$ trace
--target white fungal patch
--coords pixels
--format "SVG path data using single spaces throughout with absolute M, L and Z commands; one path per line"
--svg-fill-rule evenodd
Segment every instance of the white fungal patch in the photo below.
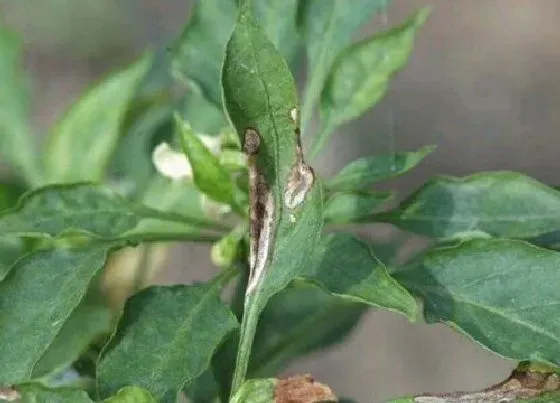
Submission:
M 292 108 L 290 112 L 290 116 L 292 120 L 295 124 L 297 124 L 299 116 L 299 114 L 297 108 Z
M 294 209 L 304 202 L 307 195 L 310 191 L 313 185 L 315 177 L 313 170 L 311 167 L 300 161 L 298 161 L 290 173 L 284 195 L 284 203 L 287 208 L 291 210 Z

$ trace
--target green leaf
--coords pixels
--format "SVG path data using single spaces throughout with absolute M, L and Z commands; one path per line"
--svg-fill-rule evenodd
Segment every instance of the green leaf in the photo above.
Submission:
M 105 400 L 104 399 L 104 403 L 157 403 L 157 401 L 150 392 L 140 388 L 136 387 L 124 387 L 118 391 L 116 395 Z
M 274 397 L 275 387 L 278 380 L 270 378 L 272 379 L 260 379 L 250 380 L 244 383 L 230 401 L 230 403 L 272 403 L 275 401 Z
M 324 219 L 326 223 L 342 224 L 356 222 L 360 221 L 368 216 L 392 198 L 392 192 L 365 192 L 355 193 L 345 192 L 343 193 L 334 193 L 328 200 L 325 206 L 324 215 Z
M 305 94 L 302 112 L 303 126 L 303 134 L 307 135 L 308 124 L 311 120 L 314 106 L 319 97 L 325 80 L 338 53 L 352 40 L 352 36 L 358 28 L 370 19 L 373 13 L 386 7 L 387 0 L 351 0 L 343 1 L 303 0 L 302 5 L 302 14 L 303 34 L 307 48 L 308 70 L 307 77 L 309 77 Z
M 461 178 L 440 176 L 433 179 L 409 197 L 394 211 L 379 214 L 375 217 L 382 221 L 391 223 L 405 230 L 440 238 L 449 239 L 459 238 L 472 234 L 486 234 L 498 237 L 525 238 L 533 237 L 560 229 L 560 193 L 532 178 L 514 172 L 490 172 L 477 174 Z
M 240 387 L 247 368 L 251 345 L 259 314 L 270 297 L 283 289 L 309 262 L 310 254 L 319 239 L 322 227 L 322 192 L 320 182 L 303 160 L 299 136 L 299 117 L 296 86 L 287 64 L 252 17 L 245 2 L 227 46 L 222 73 L 222 81 L 225 109 L 243 144 L 248 132 L 259 144 L 255 155 L 251 155 L 251 164 L 260 179 L 261 196 L 266 198 L 266 216 L 269 222 L 264 222 L 265 231 L 259 240 L 260 248 L 268 250 L 260 258 L 262 271 L 250 278 L 240 338 L 241 342 L 232 391 Z
M 9 385 L 29 380 L 35 365 L 52 343 L 82 299 L 93 277 L 104 265 L 108 249 L 98 248 L 67 250 L 62 249 L 42 251 L 28 255 L 17 262 L 4 281 L 0 283 L 0 384 Z
M 313 251 L 313 262 L 306 271 L 303 277 L 312 281 L 327 291 L 335 295 L 351 300 L 387 309 L 403 314 L 413 321 L 415 320 L 417 307 L 414 298 L 395 280 L 387 273 L 387 269 L 379 259 L 373 255 L 371 248 L 367 243 L 349 234 L 337 233 L 324 236 L 321 242 Z
M 208 99 L 216 105 L 221 105 L 220 70 L 225 46 L 234 24 L 237 11 L 235 0 L 200 0 L 195 3 L 190 20 L 175 46 L 172 70 L 174 75 L 194 86 Z
M 436 249 L 427 252 L 421 264 L 413 266 L 411 270 L 398 272 L 394 275 L 401 283 L 424 299 L 425 318 L 429 322 L 444 322 L 468 335 L 477 342 L 500 355 L 521 361 L 529 360 L 560 365 L 560 319 L 557 314 L 560 303 L 558 288 L 560 281 L 560 253 L 538 248 L 522 241 L 510 240 L 489 240 L 476 239 L 467 241 L 456 246 Z
M 541 395 L 537 397 L 522 399 L 518 399 L 517 398 L 516 403 L 555 403 L 559 401 L 560 401 L 560 391 L 555 391 L 557 392 L 546 393 Z
M 415 152 L 409 152 L 374 156 L 357 159 L 346 166 L 333 178 L 326 183 L 326 187 L 330 190 L 337 191 L 357 191 L 365 189 L 378 182 L 398 176 L 410 170 L 419 164 L 428 155 L 436 148 L 432 146 L 428 146 L 422 148 Z
M 386 93 L 390 80 L 395 73 L 404 67 L 412 50 L 415 37 L 418 30 L 424 23 L 428 16 L 430 9 L 424 8 L 402 25 L 383 33 L 374 35 L 359 42 L 344 50 L 337 58 L 333 65 L 321 94 L 321 110 L 323 126 L 333 128 L 358 117 L 376 104 Z
M 241 200 L 241 193 L 232 177 L 226 169 L 221 165 L 217 156 L 213 155 L 189 126 L 184 123 L 178 115 L 176 115 L 176 125 L 180 135 L 181 144 L 183 151 L 187 157 L 192 168 L 194 182 L 200 191 L 204 193 L 214 200 L 218 202 L 229 204 L 242 214 L 245 213 Z
M 16 208 L 0 215 L 0 234 L 12 234 L 22 236 L 49 236 L 56 237 L 72 233 L 89 234 L 105 238 L 116 238 L 135 241 L 147 240 L 167 233 L 165 227 L 151 225 L 148 221 L 169 221 L 180 224 L 180 228 L 189 234 L 196 228 L 203 226 L 213 227 L 212 221 L 201 218 L 191 217 L 163 212 L 140 205 L 133 204 L 103 186 L 83 183 L 85 184 L 51 185 L 33 191 L 23 196 Z M 171 235 L 179 238 L 179 232 L 170 231 Z
M 209 101 L 201 94 L 196 92 L 190 91 L 186 95 L 180 111 L 181 116 L 185 122 L 189 124 L 196 133 L 200 133 L 208 135 L 217 135 L 227 124 L 222 110 L 215 104 Z M 223 45 L 225 49 L 225 40 Z M 219 70 L 221 64 L 218 67 Z
M 21 174 L 26 181 L 33 184 L 39 181 L 39 171 L 36 161 L 36 157 L 29 125 L 28 96 L 28 82 L 22 64 L 22 48 L 20 40 L 0 22 L 0 150 L 0 156 L 4 158 L 6 162 L 12 166 L 15 174 Z
M 0 281 L 2 281 L 7 274 L 9 270 L 15 262 L 25 251 L 25 245 L 23 240 L 14 236 L 3 236 L 0 231 Z M 23 193 L 24 189 L 20 184 L 12 183 L 0 183 L 0 212 L 13 207 L 17 202 L 19 196 Z
M 128 385 L 138 385 L 148 390 L 158 399 L 165 401 L 174 401 L 177 391 L 204 371 L 208 366 L 213 353 L 225 336 L 237 327 L 236 319 L 219 298 L 220 286 L 204 284 L 191 286 L 151 287 L 138 293 L 128 300 L 115 334 L 103 353 L 98 368 L 98 386 L 101 397 L 105 397 Z
M 297 279 L 281 292 L 271 298 L 260 318 L 253 348 L 249 371 L 250 377 L 262 377 L 273 376 L 284 370 L 291 361 L 313 352 L 319 351 L 343 342 L 359 322 L 366 310 L 365 306 L 329 294 L 315 286 Z
M 253 15 L 260 25 L 266 32 L 268 38 L 287 62 L 291 65 L 296 59 L 301 43 L 301 36 L 297 26 L 298 10 L 299 4 L 299 0 L 261 0 L 252 2 Z
M 21 399 L 17 402 L 26 403 L 93 403 L 93 402 L 84 390 L 69 388 L 54 388 L 50 389 L 38 384 L 28 384 L 17 388 L 19 393 L 21 394 Z
M 94 281 L 85 297 L 74 311 L 69 316 L 51 344 L 47 350 L 36 364 L 33 370 L 33 378 L 40 378 L 49 374 L 57 372 L 67 367 L 79 358 L 96 338 L 111 331 L 111 322 L 112 316 L 110 310 L 98 293 L 98 284 Z
M 55 128 L 48 139 L 45 155 L 45 169 L 48 183 L 59 182 L 96 181 L 103 179 L 104 173 L 115 150 L 120 136 L 122 123 L 130 101 L 138 85 L 146 73 L 151 63 L 151 57 L 145 57 L 126 69 L 111 76 L 93 88 L 78 102 L 73 106 Z
M 242 144 L 248 127 L 256 130 L 260 136 L 260 145 L 256 161 L 257 169 L 261 172 L 274 200 L 274 223 L 276 238 L 272 247 L 273 257 L 269 264 L 262 288 L 263 302 L 288 284 L 301 270 L 309 260 L 309 252 L 318 241 L 322 226 L 322 200 L 320 183 L 317 179 L 305 197 L 305 201 L 292 210 L 286 206 L 285 196 L 288 186 L 287 181 L 298 162 L 297 155 L 298 142 L 297 123 L 292 118 L 294 108 L 297 114 L 297 95 L 294 81 L 286 63 L 251 16 L 245 10 L 240 16 L 227 47 L 222 77 L 225 104 L 230 119 L 236 129 Z

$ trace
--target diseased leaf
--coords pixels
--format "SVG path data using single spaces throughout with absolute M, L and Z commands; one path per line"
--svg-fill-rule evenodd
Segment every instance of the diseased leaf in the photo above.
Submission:
M 107 305 L 101 299 L 97 290 L 98 286 L 94 281 L 88 293 L 73 312 L 69 316 L 56 336 L 52 343 L 34 367 L 32 377 L 35 378 L 40 378 L 52 373 L 57 372 L 67 367 L 79 358 L 81 354 L 85 352 L 89 345 L 98 337 L 111 331 L 111 313 Z
M 274 396 L 275 387 L 278 381 L 272 378 L 270 379 L 255 379 L 246 381 L 235 394 L 230 401 L 230 403 L 272 403 L 275 401 Z
M 306 265 L 309 260 L 309 252 L 318 241 L 322 226 L 322 196 L 319 181 L 306 182 L 300 177 L 301 182 L 296 186 L 287 184 L 294 173 L 309 169 L 304 163 L 299 144 L 297 92 L 293 78 L 286 63 L 246 9 L 241 12 L 227 47 L 222 76 L 225 106 L 230 119 L 236 129 L 242 144 L 244 143 L 247 129 L 257 131 L 260 144 L 255 160 L 255 169 L 261 173 L 273 200 L 274 219 L 270 249 L 271 254 L 259 293 L 258 311 L 262 310 L 267 299 L 285 287 Z M 295 191 L 301 198 L 301 204 L 290 205 L 291 200 L 287 200 Z
M 95 247 L 97 248 L 68 250 L 61 249 L 41 251 L 28 255 L 17 262 L 6 278 L 0 284 L 0 384 L 9 385 L 23 382 L 30 379 L 34 366 L 52 343 L 82 299 L 93 277 L 104 265 L 108 248 Z
M 312 281 L 327 291 L 346 299 L 388 309 L 405 315 L 411 320 L 415 320 L 417 307 L 414 298 L 395 280 L 388 273 L 382 262 L 373 255 L 371 248 L 367 243 L 349 234 L 337 233 L 327 235 L 322 238 L 321 243 L 313 250 L 313 263 L 309 265 L 303 277 Z
M 28 384 L 17 388 L 19 393 L 21 394 L 21 399 L 17 402 L 26 403 L 94 403 L 84 390 L 69 388 L 47 388 L 39 384 Z
M 380 155 L 357 159 L 346 166 L 333 178 L 326 183 L 326 187 L 330 190 L 339 191 L 357 191 L 366 189 L 375 183 L 395 177 L 405 173 L 419 164 L 429 154 L 436 148 L 432 146 L 428 146 L 422 148 L 415 152 L 398 153 L 394 154 Z
M 413 266 L 411 270 L 397 272 L 393 275 L 409 289 L 424 299 L 424 314 L 428 322 L 444 322 L 468 335 L 477 342 L 500 355 L 517 360 L 531 360 L 549 363 L 558 366 L 560 362 L 560 318 L 558 314 L 560 299 L 558 288 L 560 281 L 560 253 L 538 248 L 518 240 L 489 240 L 476 239 L 467 241 L 456 246 L 436 249 L 427 252 L 421 264 Z
M 357 29 L 371 18 L 373 13 L 386 7 L 387 0 L 348 0 L 344 1 L 302 0 L 302 13 L 301 17 L 304 40 L 307 47 L 308 71 L 308 81 L 303 105 L 302 116 L 304 123 L 303 134 L 307 136 L 308 122 L 311 120 L 314 106 L 319 97 L 328 73 L 337 55 L 351 40 Z
M 136 387 L 124 387 L 118 391 L 116 395 L 105 400 L 104 399 L 104 403 L 158 403 L 151 393 L 143 389 Z
M 271 298 L 260 318 L 258 326 L 249 367 L 249 376 L 254 377 L 262 377 L 273 376 L 286 368 L 291 361 L 316 351 L 322 350 L 344 341 L 345 339 L 357 325 L 368 307 L 329 294 L 315 286 L 297 279 L 281 292 Z
M 130 101 L 138 85 L 146 73 L 151 63 L 151 57 L 145 57 L 126 69 L 111 76 L 92 89 L 68 111 L 67 115 L 62 119 L 48 138 L 45 155 L 45 170 L 48 183 L 61 182 L 96 181 L 103 179 L 105 171 L 116 148 L 121 132 L 121 126 Z
M 131 297 L 127 302 L 115 335 L 103 352 L 98 368 L 98 385 L 100 396 L 107 397 L 126 385 L 137 385 L 149 390 L 158 401 L 174 401 L 176 394 L 184 385 L 197 377 L 207 368 L 213 353 L 225 336 L 237 327 L 237 320 L 219 298 L 220 287 L 208 284 L 190 286 L 150 287 Z
M 555 231 L 560 229 L 560 193 L 532 178 L 513 172 L 487 172 L 459 178 L 442 176 L 434 178 L 409 197 L 397 208 L 391 212 L 375 215 L 376 219 L 394 224 L 405 230 L 445 239 L 460 238 L 470 234 L 486 234 L 497 237 L 528 238 Z
M 324 219 L 326 223 L 332 223 L 339 224 L 357 222 L 367 217 L 381 206 L 392 198 L 392 192 L 356 192 L 352 193 L 348 192 L 342 193 L 334 193 L 328 200 L 325 206 L 324 215 Z
M 0 234 L 10 234 L 22 236 L 58 236 L 75 233 L 88 234 L 106 238 L 129 239 L 133 241 L 145 240 L 167 234 L 167 228 L 153 225 L 153 221 L 169 221 L 179 223 L 182 233 L 187 235 L 204 225 L 212 227 L 212 220 L 168 213 L 131 203 L 103 186 L 85 183 L 69 185 L 50 185 L 33 191 L 23 196 L 16 208 L 0 215 Z M 169 231 L 176 237 L 180 232 Z
M 244 213 L 241 200 L 242 195 L 234 180 L 227 170 L 221 165 L 217 156 L 213 155 L 211 151 L 205 146 L 200 138 L 183 122 L 179 116 L 176 116 L 176 124 L 178 129 L 183 151 L 187 157 L 192 168 L 194 182 L 198 189 L 214 200 L 218 202 L 229 204 L 239 211 Z
M 27 78 L 22 67 L 22 52 L 20 39 L 0 22 L 0 155 L 13 169 L 14 174 L 21 175 L 27 182 L 35 184 L 39 181 L 39 170 L 37 166 L 29 122 L 30 118 L 28 108 L 28 87 Z
M 383 33 L 374 35 L 359 42 L 344 50 L 337 58 L 333 65 L 321 94 L 321 110 L 323 126 L 333 128 L 360 116 L 378 102 L 386 93 L 389 81 L 396 72 L 403 68 L 411 52 L 417 31 L 424 23 L 429 13 L 429 9 L 425 8 L 420 11 L 409 20 L 402 25 Z

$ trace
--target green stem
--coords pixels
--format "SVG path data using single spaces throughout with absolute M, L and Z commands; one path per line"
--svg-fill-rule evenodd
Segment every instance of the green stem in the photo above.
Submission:
M 252 346 L 256 332 L 258 321 L 260 314 L 260 308 L 259 297 L 260 291 L 258 286 L 252 294 L 247 296 L 245 300 L 245 308 L 241 325 L 239 346 L 236 360 L 236 364 L 232 382 L 231 395 L 232 397 L 243 384 L 247 373 Z
M 216 221 L 212 219 L 189 216 L 172 212 L 163 211 L 143 206 L 139 208 L 139 214 L 147 214 L 147 218 L 158 219 L 164 221 L 178 222 L 207 229 L 212 229 L 229 231 L 232 229 L 229 225 Z

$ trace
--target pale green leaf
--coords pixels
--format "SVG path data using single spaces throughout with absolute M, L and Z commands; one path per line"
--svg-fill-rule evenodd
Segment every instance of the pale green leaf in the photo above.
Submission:
M 0 230 L 0 281 L 4 278 L 15 261 L 24 253 L 25 249 L 24 241 L 19 237 L 7 235 L 8 236 L 2 236 L 2 232 Z M 24 190 L 19 184 L 9 183 L 0 183 L 0 212 L 1 212 L 13 207 L 16 203 L 20 195 Z
M 66 116 L 58 123 L 47 140 L 45 156 L 45 171 L 48 183 L 59 182 L 96 181 L 103 179 L 105 171 L 116 148 L 121 132 L 121 127 L 130 101 L 137 87 L 149 68 L 151 61 L 151 57 L 145 57 L 124 70 L 114 74 L 93 88 L 67 112 Z
M 84 390 L 69 388 L 47 388 L 39 384 L 28 384 L 17 388 L 22 398 L 17 402 L 24 403 L 94 403 Z
M 60 249 L 54 250 L 40 251 L 27 256 L 17 262 L 8 275 L 0 285 L 0 384 L 14 384 L 29 380 L 35 365 L 52 343 L 84 296 L 92 279 L 105 263 L 107 249 L 98 248 L 67 250 Z
M 307 47 L 308 71 L 307 75 L 308 79 L 302 111 L 303 125 L 303 134 L 308 135 L 307 131 L 312 115 L 314 106 L 319 97 L 327 76 L 336 57 L 342 49 L 350 43 L 355 32 L 372 17 L 373 13 L 386 7 L 387 0 L 347 0 L 343 1 L 331 0 L 302 0 L 302 16 L 301 16 L 304 40 Z
M 72 233 L 88 234 L 105 238 L 116 238 L 134 241 L 148 240 L 169 234 L 180 238 L 179 234 L 190 235 L 196 228 L 199 232 L 201 226 L 220 228 L 211 220 L 168 213 L 131 203 L 103 186 L 85 183 L 72 185 L 50 185 L 33 191 L 23 196 L 16 208 L 0 215 L 0 234 L 11 234 L 23 236 L 50 236 L 55 237 Z M 152 225 L 152 221 L 159 223 L 166 221 L 180 225 L 181 232 L 168 230 L 165 226 Z
M 30 118 L 28 108 L 28 87 L 27 78 L 24 73 L 22 59 L 22 53 L 20 40 L 0 22 L 0 156 L 12 167 L 15 174 L 20 175 L 28 182 L 37 184 L 40 175 L 36 160 L 29 122 Z
M 387 273 L 387 269 L 381 261 L 373 255 L 371 248 L 367 243 L 349 234 L 338 233 L 326 235 L 322 238 L 321 242 L 313 251 L 313 262 L 307 269 L 303 277 L 312 281 L 333 294 L 351 300 L 391 310 L 405 315 L 411 320 L 415 320 L 417 307 L 415 300 L 400 284 Z
M 128 300 L 114 336 L 104 351 L 98 367 L 98 386 L 101 397 L 107 397 L 126 385 L 137 385 L 149 390 L 156 398 L 165 401 L 174 401 L 175 395 L 184 385 L 197 377 L 207 368 L 213 353 L 225 336 L 237 327 L 237 321 L 231 312 L 219 299 L 220 286 L 204 284 L 191 286 L 151 287 L 140 292 Z
M 278 380 L 270 378 L 272 379 L 257 379 L 246 381 L 232 398 L 229 403 L 273 403 L 275 400 L 275 387 Z
M 157 403 L 157 401 L 149 391 L 136 387 L 124 387 L 118 391 L 116 395 L 107 399 L 102 402 L 104 403 Z
M 36 364 L 33 370 L 33 378 L 39 378 L 61 370 L 67 367 L 79 358 L 96 338 L 111 331 L 111 321 L 112 317 L 110 309 L 98 294 L 98 284 L 94 281 L 88 293 L 75 310 L 71 313 L 47 350 Z
M 560 192 L 551 188 L 532 178 L 513 172 L 489 172 L 458 178 L 441 176 L 434 178 L 409 197 L 397 208 L 390 212 L 376 215 L 376 219 L 392 223 L 405 230 L 444 239 L 460 238 L 470 234 L 487 234 L 498 237 L 529 238 L 555 231 L 560 229 Z
M 324 211 L 324 219 L 326 223 L 342 224 L 347 223 L 358 222 L 366 218 L 372 213 L 392 198 L 392 192 L 352 192 L 337 192 L 332 195 L 326 203 Z
M 429 13 L 429 9 L 423 9 L 402 25 L 365 39 L 344 50 L 337 58 L 333 65 L 321 94 L 321 110 L 323 125 L 333 128 L 360 116 L 378 102 L 385 95 L 390 80 L 395 73 L 403 68 L 411 52 L 417 31 L 424 23 Z
M 558 287 L 560 283 L 560 253 L 538 248 L 522 241 L 510 240 L 474 239 L 455 246 L 436 249 L 427 252 L 421 263 L 406 271 L 401 271 L 393 274 L 401 283 L 424 299 L 425 318 L 430 322 L 444 322 L 468 335 L 475 341 L 503 356 L 522 361 L 529 360 L 551 363 L 558 366 L 560 362 L 560 317 L 558 313 L 560 302 Z
M 296 280 L 281 292 L 271 298 L 260 318 L 254 343 L 249 368 L 249 376 L 254 377 L 262 377 L 273 376 L 284 370 L 289 363 L 298 358 L 343 342 L 357 325 L 368 307 L 332 295 L 307 282 Z
M 200 191 L 204 193 L 214 200 L 222 203 L 229 204 L 241 213 L 244 213 L 243 203 L 241 202 L 242 195 L 230 173 L 221 165 L 219 160 L 204 144 L 191 128 L 182 121 L 180 117 L 176 115 L 176 124 L 179 134 L 182 148 L 192 168 L 194 182 Z
M 366 189 L 375 183 L 395 177 L 407 172 L 418 165 L 428 155 L 434 151 L 435 147 L 431 146 L 420 148 L 418 151 L 374 156 L 357 159 L 346 166 L 333 178 L 326 183 L 326 187 L 330 190 L 343 191 L 356 191 Z
M 246 129 L 251 128 L 260 133 L 260 145 L 256 161 L 257 169 L 262 173 L 274 200 L 274 232 L 276 236 L 271 248 L 274 252 L 261 288 L 262 297 L 260 311 L 268 298 L 283 288 L 299 273 L 309 260 L 309 252 L 317 242 L 322 228 L 322 200 L 320 182 L 316 179 L 301 204 L 291 211 L 285 204 L 284 196 L 287 189 L 287 180 L 297 161 L 297 122 L 291 118 L 297 114 L 298 104 L 295 83 L 286 63 L 251 16 L 245 11 L 241 13 L 230 40 L 227 46 L 222 78 L 225 105 L 230 119 L 236 129 L 243 144 Z

